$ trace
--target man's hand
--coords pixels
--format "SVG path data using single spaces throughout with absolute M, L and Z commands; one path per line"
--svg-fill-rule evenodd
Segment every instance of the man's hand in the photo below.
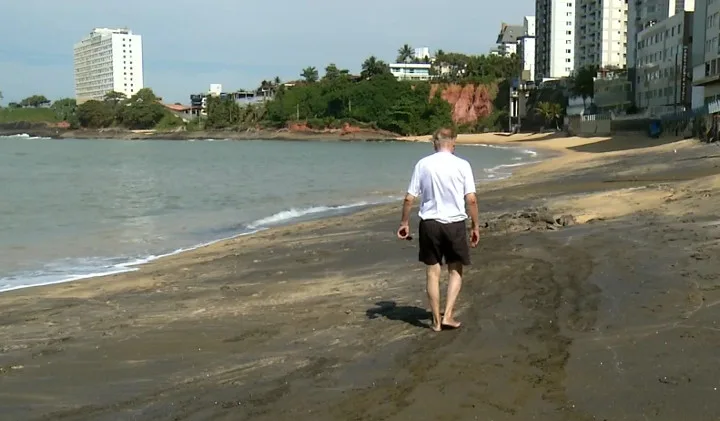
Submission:
M 398 238 L 403 240 L 407 239 L 410 235 L 410 231 L 409 224 L 405 223 L 401 223 L 401 224 L 397 231 L 397 236 Z
M 478 244 L 479 242 L 480 232 L 479 228 L 475 227 L 476 228 L 472 228 L 471 233 L 470 243 L 471 247 L 475 248 Z

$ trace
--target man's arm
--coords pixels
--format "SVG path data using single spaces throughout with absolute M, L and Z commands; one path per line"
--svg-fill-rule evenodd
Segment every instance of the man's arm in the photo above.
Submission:
M 414 168 L 408 188 L 403 203 L 402 207 L 401 226 L 405 226 L 409 225 L 410 214 L 415 198 L 419 196 L 420 192 L 420 180 L 419 167 L 417 164 Z
M 402 210 L 401 222 L 401 226 L 409 226 L 410 213 L 415 197 L 409 193 L 407 193 L 403 201 Z
M 467 211 L 471 219 L 472 229 L 479 229 L 479 219 L 477 201 L 476 195 L 473 191 L 473 193 L 469 193 L 465 195 L 465 202 Z
M 468 163 L 464 171 L 464 188 L 466 209 L 471 219 L 473 229 L 479 228 L 479 221 L 476 191 L 474 176 L 470 164 Z

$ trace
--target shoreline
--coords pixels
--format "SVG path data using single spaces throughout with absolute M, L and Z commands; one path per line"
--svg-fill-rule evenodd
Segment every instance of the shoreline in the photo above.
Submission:
M 168 251 L 162 251 L 133 259 L 104 268 L 98 268 L 96 272 L 70 274 L 65 278 L 29 285 L 20 285 L 3 288 L 0 284 L 0 294 L 23 290 L 98 279 L 140 271 L 145 266 L 169 257 L 183 255 L 219 243 L 231 241 L 248 236 L 252 236 L 264 231 L 290 227 L 302 229 L 304 224 L 338 218 L 342 218 L 360 213 L 366 210 L 384 208 L 389 206 L 396 201 L 400 202 L 401 197 L 375 202 L 360 201 L 343 205 L 318 205 L 317 208 L 325 208 L 315 212 L 315 208 L 297 209 L 299 214 L 286 220 L 273 222 L 268 226 L 256 225 L 260 222 L 294 210 L 286 209 L 259 219 L 251 223 L 247 227 L 249 231 L 236 233 Z M 484 178 L 476 180 L 476 185 L 486 185 L 511 178 L 515 169 L 535 165 L 547 159 L 552 159 L 553 155 L 547 151 L 540 153 L 534 151 L 530 148 L 519 146 L 500 146 L 503 148 L 519 150 L 519 153 L 531 155 L 536 160 L 525 162 L 512 162 L 501 164 L 491 168 L 481 168 L 488 175 Z M 488 146 L 490 145 L 465 143 L 464 146 Z M 510 171 L 499 171 L 509 167 Z M 106 257 L 112 260 L 116 257 Z
M 135 272 L 33 289 L 33 295 L 17 292 L 0 294 L 4 313 L 0 351 L 0 405 L 8 417 L 18 420 L 53 419 L 107 421 L 125 418 L 226 419 L 334 421 L 340 419 L 509 419 L 568 420 L 653 418 L 659 420 L 718 418 L 717 377 L 710 369 L 717 356 L 708 344 L 717 339 L 720 251 L 717 209 L 720 205 L 720 171 L 716 146 L 685 140 L 618 137 L 601 139 L 561 138 L 531 142 L 535 149 L 556 150 L 559 156 L 518 169 L 511 178 L 478 185 L 482 236 L 465 276 L 457 311 L 462 329 L 436 334 L 429 331 L 423 270 L 416 261 L 417 243 L 394 239 L 399 210 L 397 203 L 369 208 L 353 214 L 270 229 L 158 260 Z
M 286 129 L 271 130 L 265 129 L 241 131 L 220 130 L 214 131 L 167 131 L 159 132 L 144 130 L 84 129 L 72 130 L 33 125 L 21 125 L 17 128 L 7 129 L 0 128 L 0 136 L 16 136 L 27 135 L 31 137 L 57 139 L 67 139 L 71 138 L 82 139 L 109 140 L 174 140 L 179 141 L 198 140 L 202 141 L 213 140 L 230 140 L 237 141 L 263 139 L 268 140 L 297 141 L 343 141 L 374 142 L 397 141 L 398 136 L 392 133 L 372 130 L 360 130 L 345 132 L 341 130 L 309 131 L 293 131 Z

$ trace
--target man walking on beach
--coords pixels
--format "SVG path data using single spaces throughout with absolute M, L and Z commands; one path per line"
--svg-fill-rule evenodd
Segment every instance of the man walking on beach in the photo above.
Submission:
M 479 241 L 478 214 L 475 183 L 471 165 L 465 160 L 454 155 L 456 135 L 451 129 L 440 129 L 432 136 L 435 153 L 420 160 L 415 166 L 403 205 L 401 221 L 397 234 L 400 239 L 410 239 L 409 221 L 411 208 L 416 197 L 420 198 L 419 221 L 419 260 L 426 265 L 427 291 L 433 319 L 431 328 L 436 332 L 446 328 L 458 328 L 462 324 L 453 317 L 453 309 L 462 285 L 463 266 L 470 265 L 470 254 L 466 224 L 469 212 L 472 223 L 470 245 L 475 248 Z M 448 268 L 449 275 L 445 311 L 441 319 L 440 308 L 440 290 L 439 283 L 443 258 Z

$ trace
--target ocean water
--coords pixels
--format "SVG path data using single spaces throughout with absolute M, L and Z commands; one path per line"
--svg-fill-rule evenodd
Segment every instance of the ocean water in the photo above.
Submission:
M 81 279 L 99 275 L 134 270 L 140 264 L 168 255 L 234 236 L 247 234 L 281 224 L 350 212 L 364 206 L 396 200 L 403 196 L 415 161 L 433 151 L 430 144 L 391 142 L 296 142 L 270 141 L 169 141 L 53 140 L 22 135 L 0 138 L 0 291 Z M 482 146 L 458 146 L 455 153 L 471 161 L 478 181 L 508 177 L 511 167 L 535 161 L 535 153 L 527 150 Z

